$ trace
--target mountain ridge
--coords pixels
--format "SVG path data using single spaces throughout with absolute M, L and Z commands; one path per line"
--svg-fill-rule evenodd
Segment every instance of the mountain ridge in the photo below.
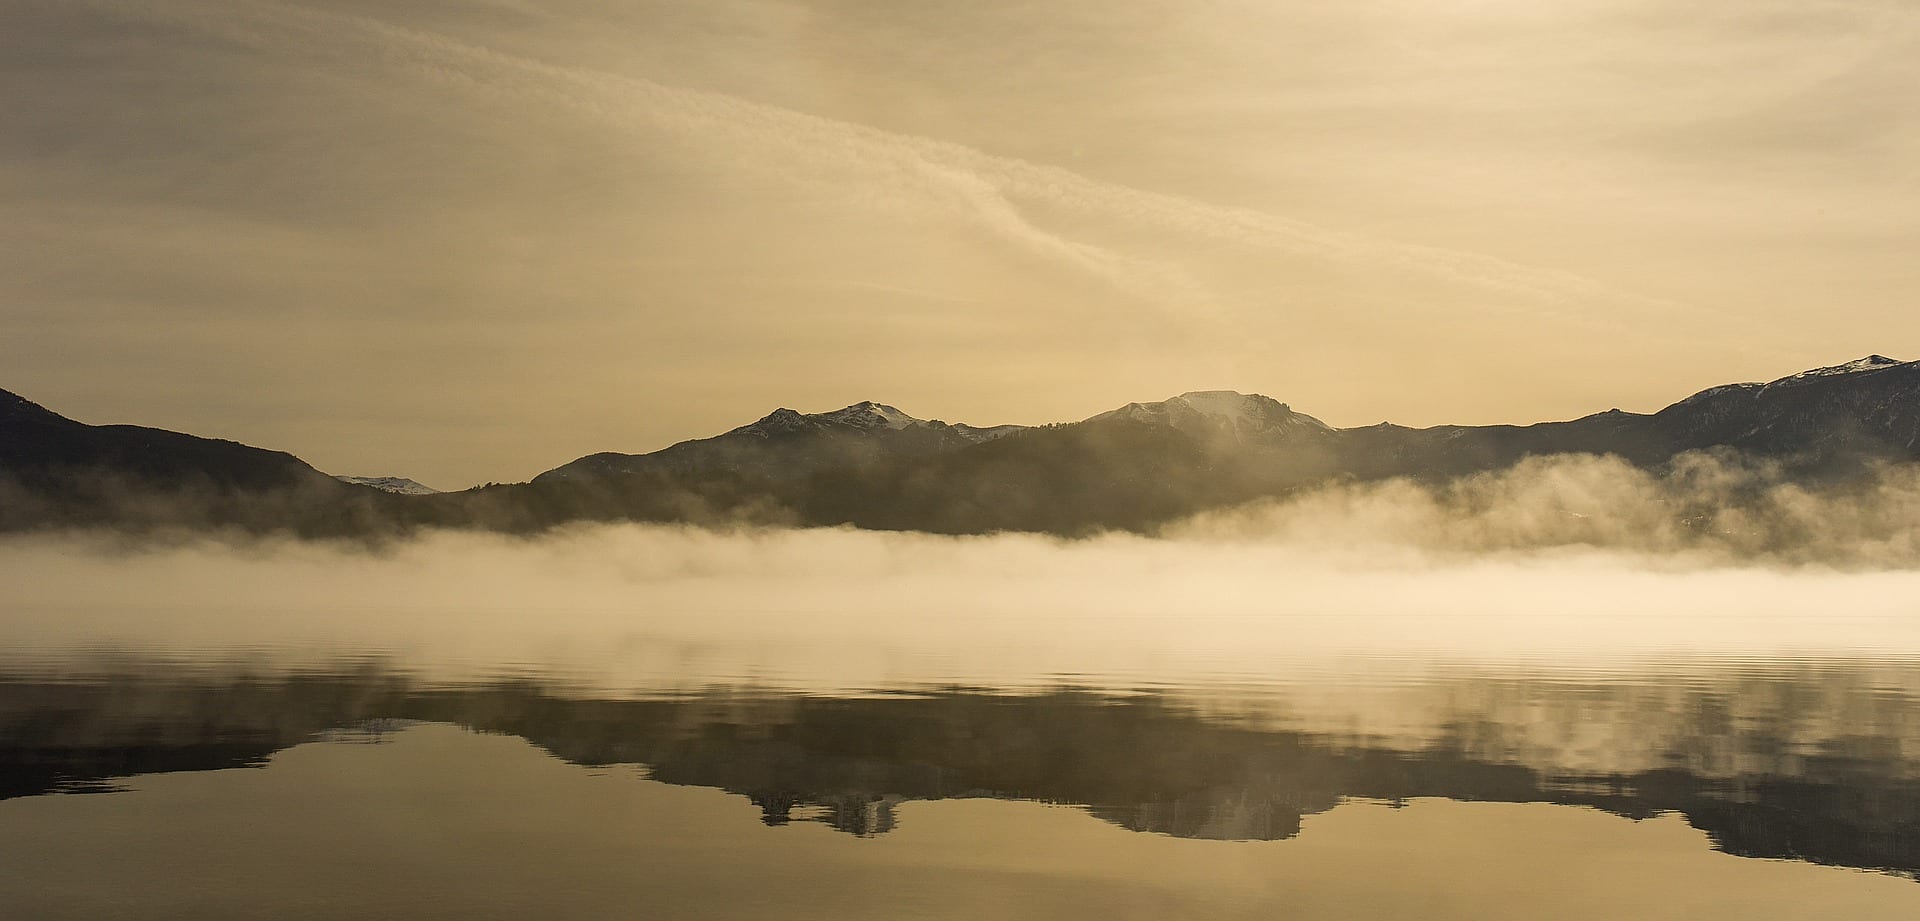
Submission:
M 807 414 L 782 406 L 758 420 L 714 436 L 683 441 L 652 452 L 637 454 L 606 452 L 589 455 L 537 475 L 533 482 L 628 474 L 651 470 L 719 469 L 778 477 L 800 476 L 826 466 L 870 462 L 892 454 L 913 456 L 953 449 L 992 440 L 1027 427 L 1007 425 L 981 427 L 915 418 L 888 404 L 866 400 L 827 412 Z
M 1574 419 L 1518 425 L 1404 427 L 1390 423 L 1338 429 L 1266 395 L 1195 390 L 1152 403 L 1133 402 L 1077 421 L 1039 426 L 972 426 L 916 418 L 892 405 L 869 400 L 811 415 L 783 407 L 741 427 L 643 454 L 600 453 L 579 458 L 525 482 L 422 495 L 396 478 L 333 478 L 284 452 L 136 426 L 88 426 L 16 395 L 0 392 L 0 529 L 136 522 L 351 534 L 445 526 L 533 532 L 575 521 L 735 522 L 983 533 L 1005 530 L 1081 534 L 1110 529 L 1148 531 L 1186 515 L 1330 482 L 1404 478 L 1435 481 L 1501 470 L 1534 456 L 1600 454 L 1655 468 L 1690 452 L 1723 450 L 1760 458 L 1809 483 L 1837 481 L 1884 463 L 1920 462 L 1920 363 L 1872 356 L 1774 379 L 1708 387 L 1649 414 L 1611 409 Z

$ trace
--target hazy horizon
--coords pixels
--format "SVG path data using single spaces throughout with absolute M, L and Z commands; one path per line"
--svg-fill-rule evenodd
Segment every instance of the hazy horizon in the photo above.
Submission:
M 981 424 L 1057 422 L 1196 389 L 1264 393 L 1336 425 L 1538 422 L 1617 408 L 1648 411 L 1713 384 L 1767 379 L 1872 353 L 1910 356 L 1920 338 L 1920 230 L 1910 207 L 1920 169 L 1920 13 L 1887 3 L 1569 4 L 1050 3 L 947 6 L 733 0 L 703 4 L 190 0 L 165 3 L 13 2 L 0 12 L 0 242 L 0 385 L 87 423 L 134 422 L 287 450 L 332 473 L 409 476 L 440 487 L 517 480 L 591 451 L 643 451 L 740 425 L 782 405 L 814 412 L 871 398 L 924 417 Z

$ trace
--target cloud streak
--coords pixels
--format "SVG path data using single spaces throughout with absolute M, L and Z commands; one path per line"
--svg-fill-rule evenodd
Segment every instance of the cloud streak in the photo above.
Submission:
M 1478 303 L 1516 310 L 1551 310 L 1576 323 L 1600 322 L 1595 303 L 1649 317 L 1678 305 L 1618 290 L 1592 279 L 1467 252 L 1388 241 L 1244 208 L 1227 207 L 1091 179 L 1066 169 L 988 153 L 942 140 L 898 134 L 721 94 L 535 60 L 373 19 L 268 2 L 184 2 L 163 5 L 106 3 L 118 15 L 182 24 L 272 55 L 318 55 L 343 68 L 406 72 L 454 89 L 567 108 L 615 127 L 661 129 L 696 140 L 715 152 L 802 185 L 861 185 L 869 208 L 932 208 L 965 221 L 1040 259 L 1108 284 L 1120 295 L 1187 309 L 1218 305 L 1220 295 L 1173 262 L 1123 253 L 1045 226 L 1031 212 L 1036 207 L 1145 227 L 1199 241 L 1284 253 L 1354 268 L 1393 271 L 1504 296 Z

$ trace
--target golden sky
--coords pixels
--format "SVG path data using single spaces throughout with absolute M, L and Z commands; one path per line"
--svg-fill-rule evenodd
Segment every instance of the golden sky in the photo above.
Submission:
M 1560 0 L 1074 0 L 937 3 L 914 0 L 315 0 L 10 0 L 0 7 L 0 385 L 87 422 L 138 422 L 288 449 L 332 473 L 409 475 L 443 488 L 523 478 L 593 450 L 643 451 L 730 428 L 784 405 L 811 412 L 876 398 L 920 416 L 983 424 L 1078 419 L 1122 403 L 1213 387 L 1266 393 L 1335 424 L 1528 421 L 1659 406 L 1709 384 L 1773 377 L 1874 352 L 1920 358 L 1920 9 L 1895 0 Z

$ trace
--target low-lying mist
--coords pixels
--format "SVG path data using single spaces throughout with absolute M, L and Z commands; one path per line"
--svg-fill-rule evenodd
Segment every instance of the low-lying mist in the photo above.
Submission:
M 1666 568 L 1771 565 L 1877 569 L 1920 567 L 1920 465 L 1884 465 L 1859 476 L 1813 486 L 1788 475 L 1779 463 L 1739 455 L 1698 452 L 1681 455 L 1655 471 L 1609 456 L 1579 455 L 1528 458 L 1513 467 L 1434 485 L 1404 480 L 1330 486 L 1193 518 L 1166 529 L 1167 537 L 1256 542 L 1410 566 L 1491 556 L 1508 557 L 1595 552 L 1639 558 L 1641 564 Z
M 964 537 L 841 529 L 705 528 L 627 524 L 582 526 L 531 538 L 446 530 L 377 546 L 284 539 L 138 538 L 80 531 L 0 540 L 0 646 L 14 650 L 134 647 L 200 657 L 212 648 L 243 656 L 389 655 L 459 671 L 562 667 L 621 684 L 732 681 L 871 687 L 930 681 L 1029 682 L 1060 676 L 1177 681 L 1275 675 L 1281 664 L 1344 656 L 1533 661 L 1621 657 L 1920 653 L 1920 571 L 1913 569 L 1920 477 L 1898 468 L 1831 494 L 1769 481 L 1768 470 L 1699 459 L 1655 475 L 1601 458 L 1534 462 L 1439 488 L 1400 482 L 1335 487 L 1185 521 L 1156 537 L 1120 534 L 1073 540 L 1022 534 Z

